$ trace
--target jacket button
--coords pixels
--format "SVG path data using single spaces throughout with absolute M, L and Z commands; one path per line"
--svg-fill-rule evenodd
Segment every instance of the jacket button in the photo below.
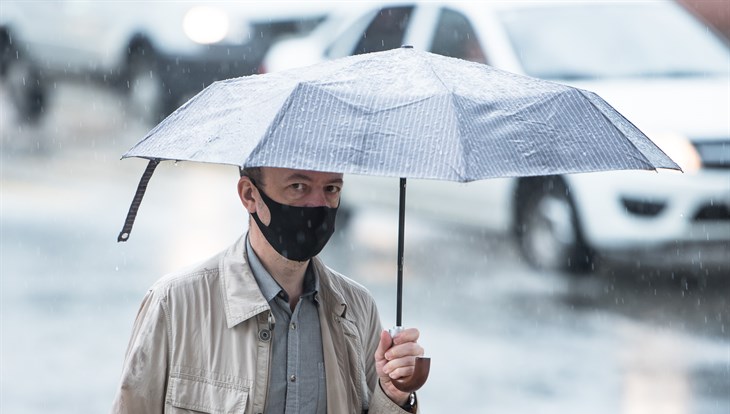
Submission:
M 270 340 L 271 338 L 271 333 L 270 331 L 266 329 L 263 329 L 259 331 L 259 339 L 262 341 L 266 342 Z

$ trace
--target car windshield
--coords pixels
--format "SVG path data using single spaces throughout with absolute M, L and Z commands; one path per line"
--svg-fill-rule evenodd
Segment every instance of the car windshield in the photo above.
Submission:
M 567 5 L 556 7 L 522 7 L 502 11 L 499 15 L 526 75 L 548 79 L 581 79 L 635 77 L 675 77 L 708 76 L 727 74 L 730 58 L 727 47 L 704 27 L 693 20 L 678 7 L 668 3 L 627 4 L 604 5 Z

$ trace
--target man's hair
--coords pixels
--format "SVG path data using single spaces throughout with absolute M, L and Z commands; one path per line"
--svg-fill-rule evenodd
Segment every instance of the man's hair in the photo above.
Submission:
M 239 168 L 241 178 L 242 177 L 247 177 L 256 185 L 263 185 L 262 178 L 262 172 L 261 167 L 248 167 L 244 168 Z

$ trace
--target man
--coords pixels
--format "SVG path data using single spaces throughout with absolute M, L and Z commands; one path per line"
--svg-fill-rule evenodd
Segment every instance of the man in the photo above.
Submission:
M 248 233 L 227 250 L 202 264 L 162 278 L 148 291 L 137 317 L 125 360 L 121 384 L 112 408 L 115 413 L 207 412 L 214 413 L 393 413 L 416 412 L 415 395 L 397 390 L 391 380 L 407 377 L 413 373 L 415 357 L 423 355 L 417 329 L 406 329 L 392 339 L 382 328 L 374 300 L 363 287 L 326 267 L 316 256 L 332 234 L 343 182 L 342 174 L 263 167 L 243 170 L 238 185 L 239 196 L 250 216 Z

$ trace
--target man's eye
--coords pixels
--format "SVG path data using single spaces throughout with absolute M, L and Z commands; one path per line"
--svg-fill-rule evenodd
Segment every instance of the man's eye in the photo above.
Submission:
M 333 185 L 332 185 L 325 187 L 326 192 L 331 193 L 339 193 L 341 190 L 341 188 L 337 186 Z
M 291 188 L 295 190 L 300 190 L 304 189 L 304 184 L 300 183 L 293 183 L 295 184 L 291 184 Z

